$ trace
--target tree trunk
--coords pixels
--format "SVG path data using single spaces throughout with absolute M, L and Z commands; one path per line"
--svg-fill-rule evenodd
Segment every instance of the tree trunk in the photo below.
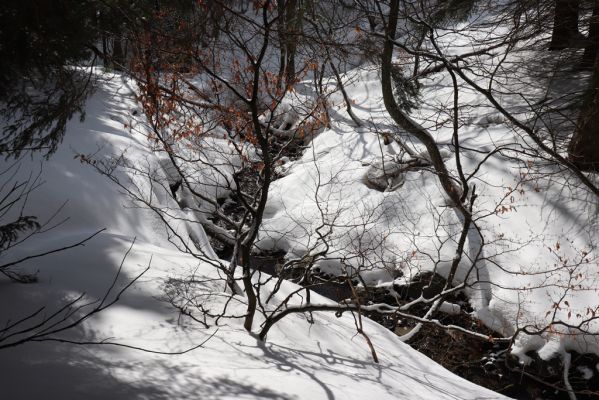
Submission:
M 108 46 L 107 37 L 105 33 L 102 33 L 101 37 L 102 45 L 102 60 L 104 64 L 105 68 L 110 66 L 110 64 L 108 60 Z
M 257 304 L 257 299 L 251 279 L 252 275 L 250 265 L 251 244 L 253 240 L 248 243 L 241 243 L 241 262 L 243 271 L 242 280 L 247 301 L 247 313 L 244 320 L 244 328 L 251 333 Z
M 285 0 L 279 0 L 277 3 L 277 9 L 278 15 L 277 28 L 279 45 L 280 49 L 279 66 L 279 72 L 278 74 L 279 82 L 283 82 L 284 77 L 286 68 L 286 42 L 287 44 L 286 34 L 285 11 L 286 7 Z M 283 90 L 285 85 L 283 83 Z
M 580 0 L 556 0 L 552 38 L 550 46 L 550 50 L 558 50 L 573 47 L 577 47 L 582 45 L 581 39 L 582 35 L 578 32 L 578 19 Z
M 122 44 L 122 31 L 120 26 L 114 29 L 113 45 L 112 52 L 112 65 L 113 69 L 118 70 L 122 70 L 123 66 L 125 62 Z
M 225 14 L 225 11 L 222 5 L 215 2 L 211 2 L 210 7 L 209 17 L 211 26 L 210 37 L 214 39 L 218 39 L 220 34 L 221 28 L 220 24 Z
M 469 214 L 461 200 L 462 189 L 455 185 L 448 172 L 436 142 L 427 130 L 413 120 L 401 110 L 394 97 L 391 74 L 392 66 L 392 58 L 394 46 L 393 39 L 397 30 L 399 7 L 399 0 L 392 0 L 390 6 L 389 17 L 385 32 L 386 38 L 381 59 L 381 82 L 384 105 L 391 117 L 398 126 L 415 137 L 424 144 L 436 173 L 444 191 L 463 215 Z
M 595 61 L 593 75 L 582 106 L 578 119 L 576 129 L 568 147 L 568 157 L 576 166 L 582 170 L 593 171 L 599 171 L 599 60 L 597 57 Z
M 287 88 L 294 85 L 296 78 L 295 59 L 300 22 L 301 16 L 297 6 L 297 0 L 286 0 L 285 20 L 286 30 L 285 34 L 286 42 L 285 48 L 286 52 L 285 79 Z
M 591 69 L 593 65 L 599 51 L 599 1 L 595 1 L 595 5 L 593 9 L 593 13 L 589 25 L 589 34 L 582 61 L 582 67 Z

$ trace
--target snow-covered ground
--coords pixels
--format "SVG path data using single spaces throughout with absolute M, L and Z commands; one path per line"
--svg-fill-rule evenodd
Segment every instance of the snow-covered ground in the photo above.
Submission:
M 3 399 L 59 398 L 64 399 L 360 399 L 370 398 L 449 399 L 489 399 L 503 397 L 457 377 L 400 341 L 393 333 L 370 321 L 365 321 L 365 329 L 371 338 L 381 362 L 375 365 L 363 339 L 355 333 L 354 320 L 349 316 L 315 313 L 313 325 L 300 315 L 289 316 L 277 324 L 263 343 L 244 331 L 238 320 L 230 320 L 218 327 L 180 322 L 177 312 L 161 299 L 166 279 L 194 273 L 197 280 L 215 277 L 213 268 L 177 251 L 169 241 L 163 225 L 150 211 L 135 207 L 116 185 L 79 159 L 76 154 L 95 154 L 96 158 L 123 153 L 138 165 L 146 165 L 161 174 L 159 158 L 151 152 L 145 138 L 136 132 L 133 111 L 137 108 L 125 83 L 117 77 L 104 83 L 88 102 L 86 122 L 70 121 L 64 142 L 56 154 L 45 163 L 36 158 L 22 160 L 17 180 L 40 168 L 42 185 L 29 196 L 25 211 L 47 219 L 68 199 L 54 222 L 69 219 L 48 232 L 35 236 L 1 257 L 3 262 L 73 243 L 102 228 L 107 229 L 82 246 L 23 263 L 20 271 L 38 272 L 38 282 L 29 284 L 12 283 L 3 278 L 0 282 L 0 323 L 18 320 L 44 305 L 45 309 L 38 317 L 50 315 L 67 301 L 82 293 L 90 300 L 102 298 L 109 288 L 123 259 L 123 268 L 112 295 L 146 268 L 151 267 L 122 297 L 118 303 L 60 337 L 78 341 L 109 341 L 161 352 L 179 352 L 205 342 L 202 347 L 180 355 L 163 355 L 110 345 L 74 345 L 55 342 L 29 343 L 0 351 L 0 379 Z M 344 138 L 353 140 L 354 150 L 338 145 L 339 130 L 325 133 L 314 144 L 323 158 L 342 149 L 346 161 L 337 167 L 357 165 L 351 158 L 364 159 L 365 150 L 375 155 L 375 144 L 368 138 L 367 146 L 359 146 L 366 133 L 344 132 Z M 168 187 L 150 188 L 144 178 L 116 172 L 122 185 L 142 191 L 152 191 L 156 204 L 176 210 L 177 206 L 166 193 Z M 294 167 L 294 171 L 312 166 L 309 154 Z M 361 167 L 355 166 L 349 176 L 358 177 Z M 271 214 L 276 214 L 276 196 L 270 206 Z M 218 291 L 208 283 L 204 290 Z M 289 283 L 282 292 L 290 291 L 293 286 Z M 393 195 L 377 194 L 382 200 Z M 331 189 L 331 197 L 340 194 Z M 365 190 L 357 185 L 356 193 Z M 285 186 L 285 178 L 277 187 Z M 196 229 L 196 237 L 204 233 Z
M 475 232 L 469 235 L 457 282 L 461 281 L 479 253 L 474 272 L 467 279 L 473 285 L 467 289 L 475 315 L 491 328 L 507 336 L 526 326 L 532 331 L 544 329 L 557 320 L 575 326 L 595 315 L 599 307 L 599 274 L 597 251 L 599 228 L 597 224 L 598 202 L 571 174 L 526 155 L 509 158 L 510 150 L 528 149 L 530 140 L 509 125 L 503 116 L 491 107 L 484 97 L 460 81 L 460 121 L 461 163 L 466 175 L 475 173 L 470 185 L 475 185 L 478 196 L 474 204 L 474 214 L 482 236 Z M 351 266 L 374 284 L 391 288 L 392 276 L 403 274 L 396 282 L 401 284 L 421 271 L 433 271 L 448 276 L 462 224 L 459 214 L 450 207 L 436 176 L 427 169 L 406 172 L 393 186 L 397 189 L 383 192 L 364 184 L 374 165 L 382 166 L 381 159 L 393 168 L 392 160 L 402 151 L 397 143 L 385 146 L 379 132 L 398 130 L 384 110 L 378 68 L 351 70 L 345 77 L 354 113 L 366 123 L 358 128 L 348 117 L 340 92 L 330 96 L 332 127 L 318 134 L 300 159 L 272 186 L 264 223 L 258 244 L 261 248 L 285 250 L 290 260 L 329 247 L 328 257 L 317 262 L 316 267 L 333 274 Z M 412 116 L 431 131 L 439 144 L 449 171 L 457 177 L 457 167 L 451 142 L 452 128 L 450 123 L 441 124 L 441 120 L 449 121 L 454 92 L 449 77 L 438 74 L 422 79 L 421 107 Z M 551 358 L 564 349 L 599 353 L 599 336 L 582 334 L 577 329 L 554 325 L 539 339 L 520 334 L 513 351 L 522 357 L 528 350 L 537 350 L 545 358 Z M 542 85 L 532 86 L 528 68 L 519 67 L 495 78 L 515 94 L 499 96 L 505 104 L 531 104 L 539 99 Z M 444 37 L 449 52 L 463 42 L 472 40 L 468 31 Z M 510 65 L 541 54 L 517 53 L 508 59 Z M 599 325 L 596 320 L 581 326 L 586 332 L 599 333 Z M 524 122 L 530 117 L 515 105 L 510 111 Z M 546 60 L 548 77 L 552 66 L 560 60 Z M 505 147 L 504 151 L 486 156 L 498 147 Z M 486 74 L 480 73 L 479 81 L 484 87 Z M 425 148 L 415 142 L 417 152 Z
M 264 343 L 246 332 L 237 318 L 206 328 L 182 318 L 163 299 L 168 280 L 191 276 L 202 283 L 198 293 L 212 306 L 222 306 L 221 288 L 209 280 L 217 277 L 214 267 L 176 250 L 191 235 L 204 253 L 216 257 L 199 223 L 205 216 L 183 212 L 170 195 L 168 185 L 178 179 L 164 154 L 156 154 L 144 134 L 143 118 L 132 98 L 130 84 L 117 76 L 103 83 L 88 103 L 86 121 L 71 121 L 63 144 L 51 159 L 25 158 L 4 175 L 20 181 L 39 171 L 42 185 L 30 194 L 24 214 L 38 215 L 43 221 L 58 212 L 49 225 L 68 219 L 0 256 L 3 262 L 78 242 L 102 228 L 107 229 L 82 246 L 22 263 L 20 271 L 38 272 L 38 282 L 26 285 L 0 280 L 0 323 L 18 320 L 45 305 L 45 316 L 84 291 L 88 299 L 103 298 L 127 253 L 122 272 L 110 297 L 149 265 L 149 270 L 112 306 L 63 336 L 72 340 L 109 341 L 161 352 L 180 352 L 205 342 L 200 348 L 178 355 L 167 355 L 104 344 L 80 346 L 54 342 L 32 343 L 0 351 L 0 381 L 7 398 L 216 398 L 332 399 L 337 398 L 496 398 L 500 396 L 462 380 L 410 348 L 385 328 L 366 320 L 365 326 L 381 362 L 377 365 L 351 317 L 316 312 L 313 325 L 302 315 L 292 315 L 277 323 Z M 530 156 L 530 140 L 512 127 L 487 101 L 460 81 L 460 121 L 461 165 L 478 193 L 472 212 L 481 233 L 471 230 L 455 281 L 467 280 L 473 315 L 498 332 L 510 337 L 520 328 L 543 329 L 543 336 L 518 335 L 512 352 L 527 361 L 526 351 L 537 350 L 545 360 L 569 350 L 599 354 L 599 335 L 585 335 L 556 321 L 575 326 L 599 312 L 598 203 L 571 174 Z M 397 133 L 424 158 L 423 147 L 398 130 L 384 109 L 378 67 L 364 65 L 343 75 L 354 112 L 364 123 L 358 128 L 348 116 L 340 92 L 329 94 L 330 127 L 311 137 L 302 158 L 278 167 L 284 176 L 272 184 L 257 245 L 264 250 L 285 250 L 288 260 L 330 249 L 315 266 L 333 275 L 347 268 L 359 271 L 365 282 L 390 289 L 424 270 L 448 276 L 463 222 L 441 190 L 437 176 L 428 168 L 409 170 L 388 183 L 393 190 L 374 190 L 371 179 L 383 180 L 398 158 L 407 157 L 397 143 L 384 144 L 381 132 Z M 422 80 L 421 107 L 411 116 L 433 133 L 451 174 L 457 175 L 450 127 L 453 92 L 449 77 L 434 73 Z M 505 91 L 499 98 L 520 120 L 532 123 L 530 110 L 517 104 L 534 104 L 547 93 L 546 81 L 536 79 L 522 61 L 543 55 L 517 52 L 505 61 L 509 68 L 494 78 Z M 209 137 L 207 151 L 196 164 L 185 165 L 196 191 L 222 200 L 229 192 L 221 186 L 241 160 L 227 150 L 226 139 Z M 300 84 L 283 100 L 281 127 L 293 123 L 313 94 L 309 85 Z M 113 170 L 121 188 L 91 167 L 80 154 L 99 160 L 122 154 L 134 168 Z M 439 37 L 440 47 L 452 54 L 474 50 L 468 45 L 478 33 L 446 32 Z M 147 208 L 132 204 L 123 189 L 131 190 L 164 211 L 181 237 L 167 231 L 163 222 Z M 496 59 L 479 67 L 477 82 L 484 83 Z M 597 320 L 581 326 L 586 332 L 599 333 Z M 238 296 L 229 310 L 243 312 L 243 299 Z M 214 174 L 204 164 L 223 164 Z M 296 287 L 286 282 L 278 297 Z M 475 258 L 474 273 L 464 277 Z M 328 302 L 314 294 L 313 303 Z M 506 32 L 501 27 L 492 33 L 500 36 Z M 257 155 L 248 147 L 249 160 Z

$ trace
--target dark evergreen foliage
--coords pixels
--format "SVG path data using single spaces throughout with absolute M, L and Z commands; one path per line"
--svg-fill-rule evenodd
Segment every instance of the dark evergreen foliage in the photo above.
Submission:
M 18 219 L 10 223 L 0 226 L 0 251 L 4 250 L 17 240 L 18 240 L 19 236 L 29 231 L 35 230 L 40 228 L 40 225 L 35 216 L 20 216 Z
M 162 6 L 160 1 L 144 0 L 135 2 L 122 0 L 3 0 L 0 5 L 0 115 L 4 120 L 1 130 L 0 155 L 6 157 L 17 157 L 24 151 L 41 151 L 48 155 L 53 153 L 64 135 L 66 124 L 74 115 L 84 116 L 84 103 L 93 88 L 93 82 L 88 67 L 100 58 L 105 65 L 116 69 L 127 61 L 123 46 L 132 32 L 151 29 L 152 16 L 158 13 Z M 169 7 L 189 7 L 193 2 L 181 0 L 169 2 Z
M 90 28 L 95 20 L 91 1 L 31 0 L 5 0 L 0 7 L 0 113 L 5 119 L 0 142 L 0 154 L 6 157 L 17 157 L 25 150 L 41 150 L 48 154 L 52 153 L 63 136 L 66 123 L 77 111 L 82 114 L 84 102 L 90 88 L 89 79 L 76 68 L 82 61 L 90 59 L 89 44 L 93 42 L 94 30 Z
M 420 89 L 420 85 L 417 79 L 405 76 L 400 65 L 393 65 L 391 71 L 391 76 L 394 86 L 394 95 L 399 106 L 403 111 L 410 112 L 419 106 Z

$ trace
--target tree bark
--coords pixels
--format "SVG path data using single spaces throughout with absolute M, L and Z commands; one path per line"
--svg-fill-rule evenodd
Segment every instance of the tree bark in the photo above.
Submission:
M 285 82 L 287 87 L 293 86 L 296 80 L 295 57 L 296 53 L 299 30 L 301 22 L 301 14 L 298 8 L 297 0 L 286 0 L 285 21 L 285 51 L 286 55 L 285 66 Z
M 576 129 L 568 147 L 568 157 L 571 162 L 576 165 L 579 169 L 589 171 L 599 171 L 599 58 L 596 58 L 593 73 L 589 87 L 586 92 L 578 119 Z
M 582 68 L 593 68 L 594 62 L 599 52 L 599 0 L 595 0 L 595 5 L 593 9 L 593 13 L 589 25 L 589 34 L 587 44 L 583 55 L 582 64 Z
M 114 28 L 113 36 L 112 57 L 112 68 L 115 70 L 122 70 L 124 65 L 125 61 L 122 44 L 122 29 L 120 25 Z
M 285 11 L 286 7 L 285 0 L 279 0 L 277 3 L 277 11 L 278 15 L 277 28 L 278 38 L 280 50 L 279 63 L 279 72 L 278 74 L 279 82 L 284 82 L 283 78 L 284 79 L 286 67 L 286 42 L 287 44 L 286 34 Z M 283 90 L 285 85 L 283 83 Z
M 554 23 L 550 50 L 559 50 L 571 47 L 577 47 L 583 45 L 580 41 L 582 35 L 578 32 L 578 19 L 580 0 L 556 0 L 554 16 Z
M 385 32 L 386 38 L 382 56 L 381 73 L 381 81 L 384 104 L 392 119 L 403 129 L 418 139 L 425 146 L 431 162 L 442 186 L 445 192 L 462 214 L 466 215 L 468 212 L 461 201 L 462 189 L 455 185 L 446 167 L 436 142 L 429 132 L 413 120 L 401 110 L 394 97 L 391 74 L 392 64 L 392 58 L 394 46 L 393 42 L 398 22 L 399 4 L 399 0 L 392 0 L 390 9 L 388 22 Z

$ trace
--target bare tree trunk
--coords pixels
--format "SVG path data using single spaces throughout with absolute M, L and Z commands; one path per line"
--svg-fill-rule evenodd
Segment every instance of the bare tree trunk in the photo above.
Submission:
M 250 259 L 252 241 L 241 243 L 241 252 L 242 280 L 247 300 L 247 314 L 244 320 L 244 327 L 248 332 L 252 331 L 253 322 L 256 310 L 257 302 L 256 294 L 253 287 L 252 280 L 252 274 L 250 266 Z
M 297 5 L 297 0 L 286 0 L 285 21 L 286 28 L 285 31 L 285 51 L 286 55 L 285 66 L 285 74 L 286 86 L 288 87 L 293 85 L 296 78 L 295 62 L 298 34 L 301 17 Z
M 210 6 L 210 10 L 209 17 L 211 26 L 212 25 L 210 33 L 210 37 L 214 39 L 218 39 L 220 34 L 221 27 L 220 26 L 221 21 L 224 15 L 224 9 L 222 5 L 217 2 L 211 2 Z
M 286 7 L 285 0 L 279 0 L 277 3 L 278 21 L 277 28 L 280 51 L 279 64 L 279 72 L 278 74 L 279 82 L 283 82 L 285 74 L 286 66 L 286 42 L 287 44 L 286 34 L 285 11 Z
M 417 54 L 414 59 L 414 64 L 412 76 L 413 78 L 417 78 L 419 73 L 420 61 L 420 56 Z M 417 50 L 420 50 L 425 38 L 425 34 L 422 34 L 418 41 Z
M 578 30 L 578 19 L 580 0 L 556 0 L 554 16 L 554 24 L 551 43 L 550 46 L 550 50 L 558 50 L 576 46 L 581 36 Z
M 590 21 L 588 41 L 583 55 L 582 64 L 582 68 L 592 68 L 595 60 L 599 51 L 599 1 L 595 0 L 595 5 L 593 9 L 593 13 Z
M 383 96 L 385 107 L 394 121 L 403 129 L 415 137 L 425 145 L 431 162 L 434 167 L 440 182 L 445 192 L 462 214 L 466 215 L 468 212 L 461 200 L 462 189 L 455 185 L 448 172 L 438 147 L 434 139 L 429 132 L 413 120 L 401 110 L 394 97 L 392 80 L 391 76 L 392 62 L 392 58 L 394 46 L 393 40 L 395 36 L 398 21 L 399 5 L 399 0 L 392 0 L 390 9 L 388 22 L 385 32 L 386 38 L 382 56 L 381 75 L 381 80 Z
M 362 122 L 360 120 L 353 112 L 351 104 L 351 100 L 348 95 L 343 84 L 343 82 L 339 73 L 332 60 L 330 60 L 329 63 L 334 74 L 336 78 L 338 86 L 343 96 L 346 106 L 346 110 L 348 114 L 352 120 L 358 127 L 362 126 Z
M 109 66 L 108 59 L 108 47 L 106 34 L 103 32 L 101 36 L 102 46 L 102 59 L 104 63 L 104 66 L 107 67 Z
M 115 29 L 113 41 L 112 56 L 112 67 L 116 70 L 122 70 L 125 61 L 124 56 L 122 44 L 122 31 L 120 26 Z
M 595 61 L 593 75 L 582 106 L 578 119 L 576 129 L 568 147 L 568 156 L 569 160 L 582 170 L 599 171 L 599 57 Z
M 248 232 L 241 241 L 240 247 L 242 260 L 244 292 L 246 292 L 248 303 L 246 317 L 244 321 L 244 328 L 251 333 L 258 298 L 251 282 L 250 257 L 251 249 L 256 238 L 262 221 L 268 197 L 268 193 L 273 174 L 273 160 L 271 154 L 271 146 L 267 133 L 261 128 L 259 104 L 259 95 L 261 72 L 261 66 L 266 54 L 269 43 L 270 32 L 268 23 L 267 12 L 269 4 L 268 1 L 263 5 L 262 12 L 262 16 L 265 29 L 261 50 L 254 65 L 252 92 L 251 99 L 248 104 L 251 112 L 252 124 L 256 133 L 256 137 L 261 150 L 264 166 L 262 170 L 262 180 L 259 194 L 257 199 L 257 204 L 252 213 L 253 220 Z

